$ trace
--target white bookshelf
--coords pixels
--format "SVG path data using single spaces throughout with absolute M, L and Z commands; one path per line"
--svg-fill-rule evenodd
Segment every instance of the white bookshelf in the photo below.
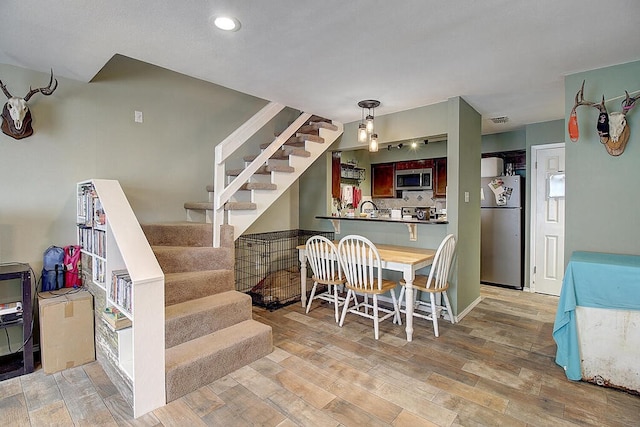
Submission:
M 117 331 L 117 368 L 131 381 L 133 398 L 132 407 L 136 418 L 166 404 L 165 383 L 164 312 L 164 276 L 158 263 L 118 181 L 114 180 L 94 179 L 77 183 L 78 202 L 77 207 L 78 241 L 84 253 L 90 258 L 93 283 L 105 294 L 106 304 L 117 308 L 133 322 L 131 327 Z M 120 286 L 115 294 L 112 289 L 112 273 L 126 271 L 130 284 Z

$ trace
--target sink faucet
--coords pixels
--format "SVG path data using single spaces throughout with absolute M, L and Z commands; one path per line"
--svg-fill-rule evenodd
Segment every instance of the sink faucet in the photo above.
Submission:
M 368 203 L 372 205 L 374 209 L 374 210 L 378 210 L 378 208 L 372 201 L 368 201 L 368 200 L 360 204 L 360 212 L 364 211 L 363 210 L 363 206 Z

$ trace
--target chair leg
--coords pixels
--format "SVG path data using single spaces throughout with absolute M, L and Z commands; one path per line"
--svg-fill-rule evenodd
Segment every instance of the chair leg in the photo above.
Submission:
M 334 297 L 335 317 L 336 324 L 338 321 L 339 323 L 339 306 L 338 293 L 338 289 L 337 285 L 333 285 Z
M 451 307 L 448 297 L 447 293 L 448 292 L 444 291 L 442 293 L 444 297 L 447 309 L 450 319 L 451 323 L 454 324 L 455 322 L 455 320 Z
M 431 316 L 434 327 L 435 338 L 439 336 L 438 325 L 438 317 L 436 309 L 435 299 L 435 295 L 434 293 L 430 293 L 431 311 L 432 311 Z
M 400 313 L 399 309 L 399 305 L 400 301 L 396 299 L 395 294 L 395 292 L 392 288 L 390 291 L 394 308 L 394 314 L 393 323 L 396 324 L 396 320 L 398 325 L 402 325 Z
M 374 331 L 374 335 L 376 340 L 380 339 L 379 338 L 379 322 L 378 305 L 378 301 L 377 296 L 375 293 L 373 296 L 373 309 Z
M 309 299 L 307 305 L 306 309 L 306 313 L 308 314 L 316 291 L 317 286 L 317 282 L 314 282 Z
M 346 297 L 345 302 L 339 324 L 340 327 L 342 327 L 348 310 L 348 307 L 351 296 L 353 292 L 351 289 L 349 289 Z

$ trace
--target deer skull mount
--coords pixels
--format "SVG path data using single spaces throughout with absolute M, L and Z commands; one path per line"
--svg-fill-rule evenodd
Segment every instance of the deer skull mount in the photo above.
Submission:
M 635 105 L 637 97 L 631 97 L 627 91 L 625 91 L 625 100 L 622 101 L 622 111 L 609 114 L 605 106 L 605 101 L 604 94 L 601 102 L 597 103 L 584 100 L 584 87 L 585 81 L 583 81 L 581 88 L 576 94 L 574 107 L 572 108 L 568 125 L 568 130 L 571 141 L 576 142 L 579 138 L 579 131 L 576 110 L 578 106 L 589 106 L 598 108 L 599 112 L 597 127 L 598 134 L 601 142 L 605 147 L 608 153 L 613 156 L 618 156 L 623 153 L 630 136 L 630 129 L 626 119 L 626 115 Z
M 24 98 L 20 98 L 12 96 L 4 84 L 0 79 L 0 87 L 8 99 L 1 112 L 2 120 L 1 128 L 2 132 L 16 139 L 21 139 L 33 135 L 33 129 L 31 125 L 32 118 L 27 103 L 32 96 L 37 93 L 41 93 L 44 95 L 51 95 L 56 89 L 58 84 L 57 79 L 54 79 L 52 70 L 48 86 L 35 89 L 31 88 Z

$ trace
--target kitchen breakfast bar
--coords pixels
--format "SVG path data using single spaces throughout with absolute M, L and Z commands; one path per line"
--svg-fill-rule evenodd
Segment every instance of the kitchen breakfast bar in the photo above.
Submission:
M 337 235 L 358 234 L 368 238 L 374 242 L 381 256 L 382 268 L 392 274 L 401 273 L 401 277 L 396 277 L 397 280 L 402 279 L 407 283 L 407 287 L 411 288 L 417 272 L 430 266 L 438 246 L 446 234 L 446 221 L 436 221 L 398 218 L 379 218 L 316 216 L 317 219 L 326 219 L 331 221 Z M 301 274 L 301 285 L 302 305 L 306 307 L 306 288 L 307 274 L 306 251 L 304 245 L 298 246 Z M 413 292 L 405 292 L 407 310 L 406 323 L 407 340 L 411 342 L 413 334 Z M 336 236 L 337 241 L 342 236 Z

